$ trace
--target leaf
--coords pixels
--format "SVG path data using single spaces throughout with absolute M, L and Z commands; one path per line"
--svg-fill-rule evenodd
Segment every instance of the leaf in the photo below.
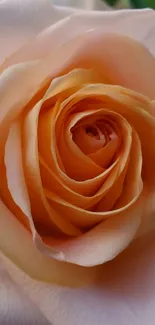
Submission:
M 155 9 L 155 0 L 130 0 L 131 3 L 134 8 L 147 8 L 149 7 Z

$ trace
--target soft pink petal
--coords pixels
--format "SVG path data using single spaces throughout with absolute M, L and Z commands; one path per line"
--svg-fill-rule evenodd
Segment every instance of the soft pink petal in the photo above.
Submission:
M 7 324 L 11 325 L 18 324 L 22 324 L 24 318 L 24 325 L 35 324 L 50 325 L 47 319 L 40 310 L 25 293 L 23 289 L 20 285 L 13 281 L 12 277 L 8 273 L 1 258 L 0 263 L 0 302 L 1 300 L 0 307 L 0 320 L 1 324 Z
M 154 254 L 155 236 L 154 232 L 132 243 L 131 247 L 113 261 L 97 268 L 96 269 L 96 276 L 89 285 L 74 290 L 69 287 L 65 287 L 58 285 L 54 282 L 53 284 L 46 284 L 32 280 L 23 273 L 9 264 L 5 264 L 9 273 L 17 284 L 21 286 L 30 299 L 38 306 L 51 323 L 67 325 L 100 325 L 105 323 L 115 325 L 153 325 L 155 314 L 154 306 L 155 296 L 155 258 Z M 90 269 L 86 268 L 87 275 L 87 279 L 90 279 Z
M 0 59 L 0 65 L 7 58 L 15 52 L 20 51 L 19 49 L 36 37 L 40 33 L 49 26 L 52 30 L 52 25 L 58 21 L 72 14 L 74 10 L 69 8 L 67 9 L 55 8 L 50 0 L 43 1 L 41 0 L 17 0 L 2 0 L 0 3 L 0 40 L 1 44 Z
M 148 9 L 143 11 L 133 10 L 114 11 L 106 12 L 88 11 L 78 12 L 68 18 L 61 21 L 61 19 L 57 26 L 53 25 L 41 33 L 37 39 L 32 41 L 30 47 L 24 47 L 7 60 L 6 64 L 11 64 L 18 61 L 31 60 L 31 58 L 39 58 L 40 56 L 49 54 L 55 48 L 65 42 L 87 31 L 103 28 L 104 32 L 115 32 L 121 35 L 129 36 L 139 41 L 148 47 L 151 52 L 155 54 L 154 39 L 154 12 Z M 38 0 L 34 0 L 34 8 L 43 19 L 42 25 L 38 18 L 38 26 L 44 28 L 50 24 L 50 18 L 52 23 L 72 14 L 74 10 L 59 8 L 52 8 L 51 3 L 48 2 L 47 6 L 40 1 L 40 7 L 36 1 Z M 30 32 L 37 29 L 32 18 L 31 27 Z M 27 6 L 27 12 L 29 16 L 29 21 L 31 18 L 31 6 Z M 7 8 L 6 13 L 6 17 L 9 17 L 9 11 Z M 19 23 L 22 24 L 22 19 Z M 23 1 L 21 5 L 23 7 Z M 132 18 L 132 24 L 130 23 Z

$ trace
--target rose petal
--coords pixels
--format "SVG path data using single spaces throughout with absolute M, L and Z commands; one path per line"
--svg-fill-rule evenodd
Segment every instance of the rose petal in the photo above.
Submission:
M 72 235 L 78 235 L 82 232 L 74 226 L 60 215 L 55 212 L 50 206 L 47 201 L 43 191 L 40 173 L 39 167 L 37 141 L 37 134 L 38 118 L 41 107 L 42 102 L 39 102 L 27 115 L 25 118 L 23 128 L 23 157 L 24 169 L 31 203 L 31 207 L 32 213 L 34 217 L 34 222 L 38 220 L 35 220 L 36 215 L 45 225 L 51 223 L 51 232 L 57 232 L 59 229 L 65 233 Z
M 50 1 L 34 0 L 33 1 L 29 0 L 24 1 L 20 0 L 6 0 L 0 2 L 0 38 L 2 46 L 0 56 L 0 62 L 3 62 L 6 58 L 10 61 L 7 57 L 11 55 L 12 58 L 16 57 L 16 53 L 29 54 L 29 51 L 27 51 L 27 43 L 31 41 L 34 45 L 34 40 L 37 34 L 42 32 L 42 30 L 48 27 L 52 28 L 52 24 L 70 15 L 74 12 L 74 9 L 67 8 L 64 11 L 63 8 L 55 8 Z M 22 61 L 16 59 L 16 62 L 11 63 L 18 63 Z M 26 53 L 22 53 L 25 51 L 21 50 L 24 48 Z M 30 24 L 26 25 L 27 20 Z
M 44 87 L 47 82 L 47 78 L 45 78 L 44 72 L 41 67 L 40 71 L 36 62 L 32 63 L 21 64 L 10 68 L 1 74 L 0 79 L 0 90 L 1 94 L 3 94 L 0 98 L 1 111 L 0 114 L 0 160 L 1 180 L 1 184 L 0 188 L 1 194 L 4 200 L 7 201 L 8 206 L 15 212 L 16 211 L 18 216 L 22 223 L 28 226 L 24 215 L 13 202 L 7 187 L 5 176 L 4 155 L 5 142 L 6 142 L 9 131 L 10 125 L 25 108 L 32 99 L 42 87 Z M 37 99 L 37 95 L 34 101 Z M 18 95 L 20 91 L 20 96 Z
M 119 145 L 119 141 L 118 137 L 116 137 L 110 141 L 106 146 L 100 149 L 96 152 L 91 154 L 89 154 L 89 157 L 95 162 L 102 167 L 107 168 L 111 161 L 114 156 L 115 155 Z
M 90 270 L 90 277 L 88 280 L 88 275 L 86 270 L 80 267 L 72 265 L 68 265 L 62 262 L 61 263 L 49 258 L 38 251 L 35 246 L 30 235 L 16 219 L 3 203 L 0 199 L 0 213 L 1 211 L 0 226 L 1 231 L 0 234 L 0 249 L 2 253 L 10 259 L 14 263 L 31 277 L 44 282 L 51 282 L 55 281 L 60 284 L 64 284 L 65 278 L 68 286 L 78 286 L 84 284 L 89 283 L 95 274 L 95 272 Z
M 94 122 L 94 126 L 90 126 L 86 124 L 84 127 L 84 125 L 81 127 L 76 127 L 75 130 L 71 131 L 72 133 L 72 139 L 84 154 L 87 155 L 95 152 L 101 148 L 103 148 L 106 143 L 106 138 L 102 132 L 100 130 L 95 124 L 95 120 Z M 94 129 L 97 133 L 97 135 L 93 135 L 93 131 L 87 131 L 89 128 L 93 130 Z M 82 142 L 81 140 L 82 138 Z
M 48 166 L 51 166 L 52 171 L 56 170 L 56 173 L 62 173 L 57 170 L 63 166 L 67 173 L 68 177 L 73 178 L 80 181 L 88 178 L 92 178 L 100 174 L 104 170 L 99 167 L 80 151 L 72 140 L 68 135 L 64 137 L 64 132 L 65 125 L 62 129 L 62 132 L 57 140 L 57 138 L 54 131 L 56 122 L 53 116 L 54 110 L 48 110 L 42 114 L 40 118 L 39 129 L 39 150 L 43 158 L 45 159 Z M 55 150 L 56 145 L 55 136 L 58 144 L 58 151 L 61 158 L 61 166 L 59 162 L 60 158 L 57 162 L 53 161 L 55 155 L 53 152 L 53 157 L 51 157 L 51 152 Z M 63 178 L 66 178 L 66 175 L 62 175 Z M 44 141 L 46 142 L 46 146 L 44 145 Z M 55 140 L 55 145 L 54 143 Z
M 38 92 L 41 97 L 44 92 L 44 86 L 48 85 L 49 79 L 47 72 L 47 67 L 38 62 L 29 63 L 19 64 L 5 70 L 0 76 L 0 91 L 3 95 L 0 99 L 0 104 L 2 108 L 0 114 L 0 128 L 1 140 L 0 144 L 1 148 L 1 153 L 3 153 L 4 145 L 9 128 L 10 124 L 17 118 L 24 108 L 31 108 L 34 103 L 38 100 Z M 29 104 L 29 107 L 26 106 Z
M 63 43 L 85 33 L 90 30 L 97 30 L 103 27 L 104 32 L 117 33 L 121 35 L 129 36 L 147 46 L 152 53 L 155 53 L 153 28 L 154 30 L 154 11 L 152 10 L 146 9 L 142 11 L 127 9 L 129 10 L 112 11 L 108 12 L 90 11 L 77 12 L 73 15 L 62 20 L 55 25 L 52 25 L 41 33 L 38 37 L 33 39 L 31 43 L 25 46 L 12 55 L 5 63 L 5 66 L 15 63 L 39 58 L 47 55 Z M 58 20 L 71 14 L 75 11 L 70 8 L 55 8 L 50 5 L 48 8 L 45 8 L 45 4 L 41 3 L 41 11 L 37 3 L 36 9 L 41 12 L 41 19 L 45 18 L 44 25 L 40 27 L 43 28 L 48 24 L 48 13 L 53 24 L 53 19 Z M 31 6 L 27 6 L 26 10 L 31 11 Z M 32 24 L 34 25 L 34 18 L 33 16 Z M 46 14 L 43 16 L 44 9 Z M 2 19 L 4 16 L 2 10 Z M 10 22 L 10 15 L 8 15 L 9 19 Z M 132 19 L 132 25 L 130 23 Z M 29 16 L 28 20 L 30 20 Z
M 117 160 L 115 165 L 112 165 L 112 166 L 111 170 L 110 167 L 107 174 L 105 174 L 103 173 L 98 181 L 97 177 L 94 182 L 93 186 L 96 186 L 95 181 L 100 185 L 100 187 L 97 192 L 93 195 L 91 196 L 87 196 L 79 195 L 79 194 L 72 191 L 74 201 L 73 200 L 69 200 L 69 193 L 65 191 L 66 188 L 64 186 L 64 191 L 63 191 L 62 195 L 62 199 L 64 196 L 69 203 L 70 201 L 77 206 L 79 206 L 83 208 L 84 209 L 88 209 L 93 208 L 95 204 L 97 204 L 100 200 L 102 198 L 107 194 L 115 182 L 119 174 L 119 165 Z M 54 187 L 52 186 L 53 187 L 53 191 L 48 191 L 48 198 L 52 200 L 53 198 Z M 91 183 L 93 181 L 90 181 L 90 185 Z M 47 183 L 44 185 L 48 185 L 48 183 Z M 89 185 L 87 182 L 87 186 Z M 79 198 L 79 203 L 78 201 Z M 77 203 L 76 201 L 77 199 Z
M 103 83 L 106 79 L 108 84 L 109 83 L 123 86 L 142 93 L 143 94 L 148 96 L 152 99 L 154 99 L 154 89 L 153 89 L 155 70 L 155 61 L 154 57 L 150 54 L 148 50 L 139 43 L 131 39 L 126 37 L 113 34 L 106 34 L 101 31 L 94 32 L 92 31 L 83 36 L 83 40 L 79 40 L 79 48 L 78 45 L 70 60 L 68 64 L 68 69 L 79 68 L 92 68 L 99 73 L 103 77 Z M 127 63 L 128 64 L 124 64 L 124 57 Z M 95 52 L 93 50 L 95 45 Z
M 122 193 L 115 206 L 115 209 L 118 209 L 123 206 L 127 204 L 140 194 L 143 188 L 142 175 L 142 155 L 140 139 L 134 129 L 133 131 L 132 136 L 132 145 L 131 149 L 129 162 L 127 171 L 124 184 Z
M 152 101 L 152 114 L 155 118 L 155 101 Z
M 21 138 L 21 121 L 20 121 L 13 123 L 10 129 L 5 148 L 5 160 L 6 174 L 7 186 L 12 198 L 16 204 L 20 208 L 24 215 L 26 220 L 28 218 L 31 225 L 31 228 L 33 228 L 33 220 L 31 214 L 31 208 L 29 198 L 25 181 L 24 173 L 22 163 L 22 152 L 21 147 L 22 149 Z M 18 219 L 18 215 L 17 213 L 17 217 Z
M 106 34 L 104 30 L 91 31 L 61 45 L 51 56 L 51 61 L 55 63 L 55 70 L 59 70 L 62 74 L 76 68 L 92 68 L 100 73 L 103 82 L 121 85 L 128 88 L 138 91 L 148 96 L 152 99 L 154 99 L 154 87 L 153 89 L 155 70 L 155 60 L 148 50 L 139 43 L 127 37 L 114 34 Z M 124 64 L 124 57 L 126 60 L 127 64 Z M 40 47 L 44 49 L 44 46 Z M 95 45 L 95 51 L 93 50 Z M 36 51 L 32 52 L 36 54 Z
M 120 196 L 120 195 L 123 190 L 124 181 L 128 167 L 132 146 L 132 131 L 130 125 L 126 122 L 128 121 L 124 120 L 120 117 L 120 123 L 122 138 L 122 144 L 120 150 L 119 174 L 119 175 L 115 182 L 105 197 L 101 199 L 96 208 L 97 211 L 107 211 L 112 209 L 117 200 Z
M 32 280 L 22 272 L 16 268 L 8 261 L 4 261 L 10 276 L 17 284 L 17 290 L 19 285 L 31 300 L 39 307 L 50 323 L 55 323 L 69 325 L 77 325 L 81 324 L 98 325 L 106 323 L 116 325 L 121 324 L 144 325 L 148 324 L 151 325 L 154 323 L 155 277 L 154 279 L 155 263 L 154 249 L 155 241 L 155 232 L 151 232 L 149 235 L 145 236 L 139 240 L 134 241 L 127 250 L 116 259 L 97 268 L 93 268 L 96 270 L 96 276 L 89 285 L 79 288 L 73 289 L 68 286 L 60 286 L 60 282 L 51 284 L 47 284 Z M 59 279 L 65 278 L 69 279 L 73 277 L 75 273 L 75 267 L 74 270 L 69 276 L 65 273 L 59 274 Z M 82 268 L 87 273 L 87 281 L 91 277 L 90 272 L 91 268 Z M 61 268 L 53 269 L 52 274 L 54 273 L 56 277 Z M 26 320 L 27 313 L 24 317 Z
M 124 249 L 126 248 L 133 238 L 140 224 L 143 210 L 143 204 L 141 199 L 132 206 L 127 210 L 123 212 L 116 216 L 109 218 L 102 222 L 87 233 L 72 240 L 65 241 L 65 242 L 57 246 L 61 247 L 61 251 L 64 253 L 64 257 L 65 261 L 73 263 L 84 266 L 91 266 L 104 263 L 105 262 L 112 259 L 117 255 Z M 42 246 L 42 252 L 44 249 Z
M 25 181 L 25 177 L 23 169 L 22 160 L 22 155 L 21 130 L 21 126 L 20 121 L 13 124 L 8 137 L 5 150 L 5 158 L 6 174 L 7 188 L 2 186 L 2 194 L 5 195 L 5 200 L 10 209 L 14 214 L 15 217 L 25 225 L 32 232 L 33 238 L 39 245 L 41 239 L 40 239 L 35 229 L 33 219 L 31 212 L 31 209 L 29 197 Z M 61 253 L 56 251 L 52 250 L 54 255 L 57 254 L 61 257 Z M 27 219 L 29 222 L 29 228 L 27 225 Z M 11 153 L 13 149 L 13 154 Z M 5 183 L 2 184 L 5 185 Z

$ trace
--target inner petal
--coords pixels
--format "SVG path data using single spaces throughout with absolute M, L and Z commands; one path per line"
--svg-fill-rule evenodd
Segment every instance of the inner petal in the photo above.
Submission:
M 61 136 L 61 142 L 59 139 L 59 151 L 61 152 L 61 156 L 63 156 L 63 162 L 66 168 L 73 168 L 74 164 L 73 163 L 71 167 L 71 161 L 66 160 L 66 156 L 64 153 L 65 143 L 65 139 L 69 146 L 70 156 L 73 154 L 73 148 L 75 147 L 77 153 L 81 154 L 81 151 L 95 163 L 96 165 L 101 167 L 105 170 L 111 166 L 118 156 L 120 146 L 121 142 L 120 126 L 118 127 L 117 123 L 120 124 L 118 117 L 114 116 L 111 111 L 110 113 L 103 109 L 86 111 L 85 113 L 81 112 L 70 115 L 67 122 L 64 126 L 64 132 L 62 129 Z
M 119 149 L 115 161 L 113 161 L 110 167 L 109 167 L 100 174 L 92 179 L 86 180 L 82 182 L 78 182 L 72 179 L 72 183 L 71 186 L 77 191 L 74 185 L 81 185 L 84 190 L 85 188 L 85 194 L 83 191 L 83 195 L 79 195 L 78 193 L 72 192 L 69 193 L 64 183 L 64 189 L 61 197 L 75 205 L 80 207 L 84 209 L 92 209 L 109 191 L 118 177 L 123 171 L 122 179 L 124 174 L 123 170 L 124 170 L 127 163 L 131 145 L 132 131 L 131 127 L 128 125 L 127 121 L 118 114 L 109 111 L 104 109 L 102 109 L 95 111 L 89 111 L 85 112 L 85 117 L 90 126 L 90 122 L 103 119 L 104 116 L 109 122 L 111 118 L 111 125 L 107 123 L 107 132 L 106 137 L 110 142 L 114 137 L 115 133 L 118 133 L 119 138 L 121 138 L 121 154 L 119 154 Z M 77 147 L 72 139 L 72 133 L 71 131 L 78 121 L 84 125 L 86 125 L 85 121 L 80 122 L 84 112 L 79 112 L 71 115 L 67 122 L 64 121 L 64 128 L 60 131 L 62 131 L 62 139 L 59 138 L 59 153 L 62 160 L 66 170 L 67 166 L 67 162 L 71 164 L 70 160 L 66 161 L 66 157 L 64 154 L 64 147 L 67 143 L 70 149 L 68 156 L 69 158 L 74 154 L 73 149 L 73 145 L 76 146 L 77 153 L 82 151 Z M 43 182 L 44 186 L 48 192 L 48 198 L 51 199 L 53 198 L 53 193 L 60 194 L 55 192 L 58 188 L 58 184 L 54 187 L 51 175 L 52 177 L 52 169 L 51 172 L 48 168 L 48 173 L 45 180 L 45 172 L 44 175 L 44 180 Z M 88 119 L 89 115 L 91 115 L 89 121 Z M 107 135 L 109 131 L 110 135 L 108 137 Z M 111 133 L 112 130 L 115 130 L 115 132 Z M 115 124 L 117 124 L 117 128 L 115 128 Z M 90 197 L 88 197 L 88 189 L 89 193 Z M 43 169 L 41 173 L 43 176 Z M 78 126 L 82 126 L 80 123 Z
M 115 137 L 103 147 L 95 152 L 89 155 L 90 158 L 95 162 L 102 167 L 107 168 L 108 168 L 111 163 L 113 158 L 117 151 L 117 149 L 119 145 L 119 140 L 117 136 Z
M 67 176 L 71 178 L 79 181 L 81 180 L 93 178 L 101 174 L 104 170 L 93 162 L 91 159 L 81 152 L 72 140 L 71 134 L 66 134 L 66 124 L 64 123 L 61 129 L 60 135 L 58 136 L 55 131 L 56 125 L 55 127 L 54 109 L 41 112 L 39 121 L 38 132 L 40 141 L 39 142 L 39 152 L 45 159 L 48 164 L 57 175 L 59 175 L 59 171 L 60 169 L 63 178 Z M 45 138 L 46 140 L 46 147 L 45 144 Z
M 104 135 L 96 124 L 92 125 L 88 125 L 77 128 L 73 131 L 72 132 L 73 136 L 73 140 L 80 149 L 86 154 L 90 154 L 96 152 L 96 150 L 97 150 L 103 147 L 106 143 L 106 139 L 105 135 Z
M 36 106 L 27 114 L 24 121 L 23 130 L 23 161 L 26 181 L 30 199 L 31 205 L 31 209 L 33 216 L 35 222 L 39 221 L 44 224 L 47 228 L 49 227 L 51 231 L 54 235 L 62 235 L 62 233 L 72 236 L 78 236 L 82 232 L 69 222 L 63 218 L 63 216 L 58 214 L 49 205 L 46 199 L 42 185 L 41 177 L 40 173 L 38 151 L 38 120 L 41 107 L 41 103 L 39 101 Z
M 64 118 L 64 123 L 59 133 L 57 133 L 57 142 L 59 153 L 68 176 L 73 179 L 79 181 L 85 181 L 89 179 L 93 179 L 104 172 L 106 170 L 100 166 L 93 161 L 88 155 L 88 154 L 98 150 L 105 145 L 107 136 L 103 134 L 103 133 L 97 125 L 96 121 L 105 115 L 106 111 L 103 109 L 95 109 L 95 106 L 94 109 L 80 111 L 76 112 L 72 112 Z
M 105 145 L 95 152 L 91 154 L 89 154 L 89 157 L 97 164 L 103 168 L 108 168 L 117 157 L 117 155 L 118 155 L 121 143 L 121 136 L 120 129 L 117 124 L 117 123 L 112 120 L 109 121 L 108 119 L 105 121 L 101 121 L 99 125 L 100 128 L 102 132 L 104 132 L 105 138 L 106 136 L 106 141 Z M 105 124 L 106 121 L 106 126 Z

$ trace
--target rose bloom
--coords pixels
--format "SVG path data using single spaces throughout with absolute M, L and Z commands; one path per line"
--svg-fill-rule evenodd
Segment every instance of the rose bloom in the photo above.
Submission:
M 13 37 L 8 27 L 7 36 L 11 35 L 12 41 L 4 38 L 8 45 L 1 61 L 0 74 L 0 100 L 1 104 L 0 119 L 0 230 L 0 246 L 3 256 L 7 257 L 27 274 L 35 279 L 49 282 L 53 282 L 53 268 L 64 270 L 65 275 L 69 270 L 68 277 L 73 272 L 79 278 L 82 271 L 86 279 L 89 272 L 95 272 L 92 267 L 113 259 L 120 253 L 134 240 L 153 227 L 154 218 L 155 172 L 155 127 L 154 110 L 155 88 L 155 61 L 151 38 L 151 24 L 155 19 L 155 12 L 147 10 L 140 12 L 96 13 L 79 13 L 72 15 L 49 27 L 35 38 L 36 31 L 30 36 L 26 35 L 21 44 L 21 31 Z M 55 14 L 62 16 L 68 14 L 55 9 Z M 44 27 L 49 26 L 47 14 L 47 23 Z M 148 23 L 147 33 L 144 29 Z M 25 43 L 30 38 L 29 42 Z

